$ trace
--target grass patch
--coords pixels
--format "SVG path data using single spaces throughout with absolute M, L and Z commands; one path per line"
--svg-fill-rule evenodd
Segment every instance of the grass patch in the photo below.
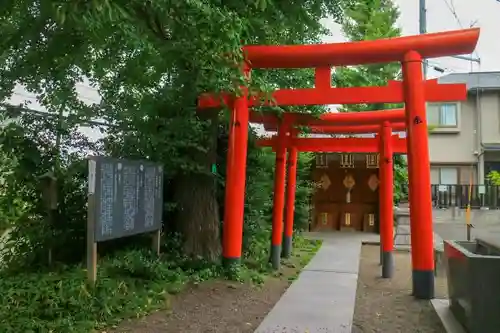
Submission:
M 283 260 L 283 264 L 294 270 L 286 277 L 290 282 L 294 281 L 298 276 L 303 268 L 307 265 L 317 252 L 322 245 L 322 241 L 318 240 L 314 240 L 306 239 L 303 237 L 296 237 L 294 240 L 294 248 L 291 258 Z
M 63 267 L 55 271 L 32 273 L 13 276 L 0 273 L 0 291 L 3 296 L 0 300 L 0 332 L 4 333 L 67 332 L 88 333 L 94 330 L 112 326 L 127 318 L 141 317 L 153 311 L 168 308 L 170 295 L 179 293 L 187 283 L 195 283 L 228 276 L 219 265 L 183 260 L 170 260 L 164 256 L 158 258 L 147 251 L 128 251 L 100 261 L 97 284 L 92 288 L 86 282 L 86 270 L 81 266 Z M 321 243 L 297 236 L 294 240 L 294 251 L 292 257 L 283 261 L 282 269 L 278 272 L 273 271 L 266 260 L 245 260 L 241 267 L 230 274 L 232 278 L 242 282 L 261 284 L 269 277 L 273 276 L 293 280 L 317 251 Z
M 277 271 L 273 270 L 270 263 L 267 259 L 262 259 L 256 263 L 255 261 L 245 262 L 243 277 L 247 274 L 252 282 L 264 283 L 268 277 L 279 278 L 285 278 L 291 281 L 295 280 L 301 271 L 309 262 L 319 249 L 323 241 L 307 239 L 299 234 L 294 237 L 293 251 L 291 257 L 286 259 L 281 259 L 281 269 Z M 268 259 L 268 253 L 266 257 Z

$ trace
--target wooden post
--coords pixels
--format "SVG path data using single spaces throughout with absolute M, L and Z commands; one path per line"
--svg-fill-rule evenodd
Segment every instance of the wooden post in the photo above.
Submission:
M 86 257 L 87 273 L 88 282 L 93 286 L 95 285 L 97 278 L 97 243 L 95 237 L 96 218 L 95 213 L 96 200 L 95 196 L 96 174 L 96 161 L 92 160 L 88 160 L 88 197 L 87 220 L 87 253 Z
M 153 232 L 152 237 L 152 249 L 154 253 L 159 256 L 160 254 L 161 233 L 161 229 L 157 229 L 159 230 Z
M 95 240 L 95 227 L 96 223 L 95 216 L 95 193 L 89 193 L 88 198 L 87 224 L 87 254 L 86 258 L 87 268 L 87 276 L 89 283 L 93 286 L 95 285 L 97 278 L 97 243 Z

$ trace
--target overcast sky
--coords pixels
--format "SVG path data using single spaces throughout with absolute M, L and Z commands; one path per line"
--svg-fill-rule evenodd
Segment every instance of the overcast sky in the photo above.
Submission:
M 500 3 L 495 0 L 427 0 L 427 32 L 436 32 L 466 28 L 472 25 L 481 28 L 481 36 L 474 56 L 481 58 L 481 65 L 473 64 L 472 71 L 500 71 Z M 398 24 L 402 29 L 404 35 L 413 35 L 419 33 L 419 0 L 392 0 L 399 6 L 401 14 Z M 448 72 L 471 72 L 471 62 L 449 58 L 440 58 L 430 60 L 430 65 L 439 66 Z M 323 24 L 330 29 L 333 35 L 325 38 L 324 42 L 340 42 L 345 41 L 339 27 L 330 20 L 325 20 Z M 429 76 L 438 76 L 443 74 L 430 70 Z

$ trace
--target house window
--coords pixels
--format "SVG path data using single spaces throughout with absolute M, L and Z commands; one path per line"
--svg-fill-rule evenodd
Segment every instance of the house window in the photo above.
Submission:
M 459 176 L 458 167 L 432 167 L 431 170 L 431 184 L 448 185 L 458 185 Z
M 444 167 L 440 168 L 440 184 L 449 185 L 456 185 L 458 182 L 458 169 L 453 167 Z
M 458 103 L 443 103 L 441 104 L 429 104 L 427 110 L 427 120 L 429 125 L 439 127 L 458 127 Z

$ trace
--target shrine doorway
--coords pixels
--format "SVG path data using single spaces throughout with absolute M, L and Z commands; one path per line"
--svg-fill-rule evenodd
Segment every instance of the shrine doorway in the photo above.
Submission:
M 350 154 L 342 153 L 318 153 L 312 168 L 312 179 L 316 186 L 311 200 L 312 206 L 310 231 L 361 231 L 373 233 L 379 233 L 379 219 L 378 214 L 379 196 L 378 192 L 379 184 L 379 155 L 374 153 L 366 154 L 354 153 Z

